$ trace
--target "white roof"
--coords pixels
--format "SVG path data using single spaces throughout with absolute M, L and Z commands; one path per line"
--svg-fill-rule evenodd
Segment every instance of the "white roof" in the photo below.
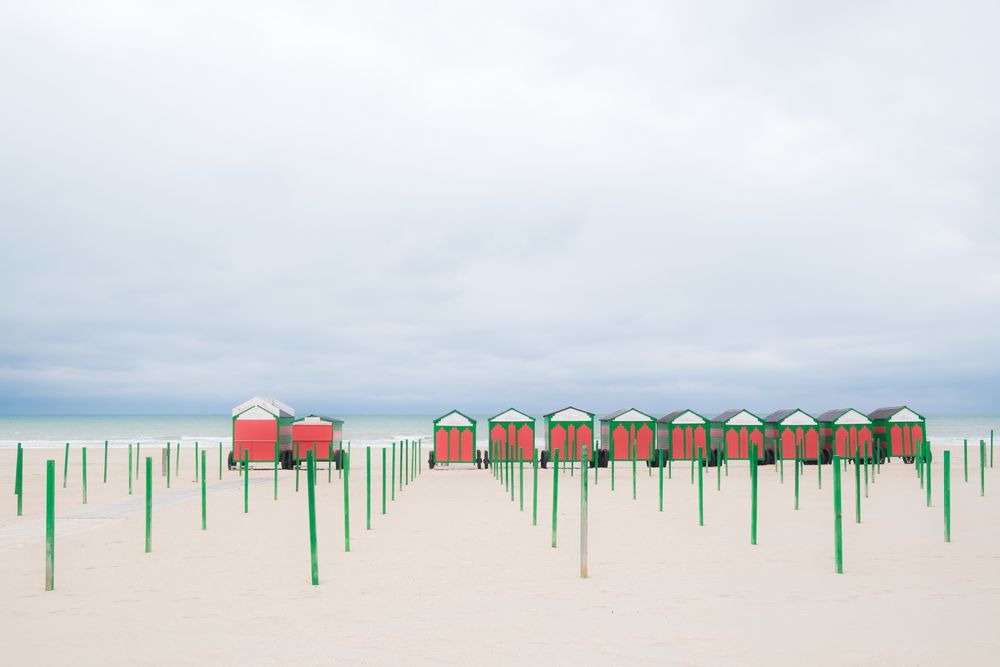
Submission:
M 535 422 L 534 418 L 527 415 L 513 408 L 512 408 L 490 419 L 491 422 Z
M 463 415 L 456 410 L 453 411 L 434 421 L 437 426 L 472 426 L 473 422 L 468 418 Z
M 253 397 L 233 409 L 232 416 L 235 417 L 243 413 L 252 408 L 259 408 L 269 413 L 274 417 L 294 417 L 295 414 L 294 409 L 273 398 Z
M 566 422 L 572 422 L 576 421 L 583 422 L 588 422 L 592 421 L 592 416 L 585 412 L 574 408 L 566 408 L 551 415 L 549 420 L 553 422 L 557 421 Z

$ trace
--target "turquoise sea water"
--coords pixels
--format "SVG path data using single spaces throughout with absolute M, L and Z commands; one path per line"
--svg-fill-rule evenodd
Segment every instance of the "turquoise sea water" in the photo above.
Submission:
M 174 442 L 230 443 L 231 419 L 225 415 L 213 416 L 0 416 L 0 448 L 14 447 L 21 441 L 26 448 L 59 447 L 68 441 L 75 445 L 97 445 L 108 439 L 110 446 L 125 446 L 132 442 L 155 444 Z M 430 441 L 433 416 L 393 415 L 348 415 L 344 417 L 344 438 L 355 444 L 381 446 L 404 439 Z M 965 438 L 975 445 L 979 439 L 989 439 L 992 428 L 1000 439 L 1000 416 L 968 416 L 964 417 L 927 417 L 928 437 L 933 445 L 960 445 Z M 487 416 L 472 416 L 480 422 L 478 436 L 481 446 L 485 446 L 486 434 L 484 426 Z

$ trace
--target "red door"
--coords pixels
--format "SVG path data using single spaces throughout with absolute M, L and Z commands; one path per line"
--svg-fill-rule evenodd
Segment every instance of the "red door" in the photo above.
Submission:
M 473 434 L 471 429 L 462 429 L 460 435 L 461 444 L 460 447 L 459 460 L 470 462 L 474 460 L 474 449 Z
M 639 428 L 636 436 L 637 448 L 637 457 L 642 460 L 647 460 L 651 457 L 652 449 L 652 431 L 648 425 L 643 424 Z

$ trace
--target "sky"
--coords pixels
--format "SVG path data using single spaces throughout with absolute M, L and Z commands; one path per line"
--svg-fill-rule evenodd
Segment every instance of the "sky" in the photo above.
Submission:
M 0 414 L 224 413 L 251 395 L 275 396 L 300 410 L 348 414 L 489 413 L 514 405 L 540 414 L 571 404 L 596 413 L 631 405 L 659 415 L 684 406 L 700 410 L 909 406 L 928 414 L 1000 414 L 1000 39 L 1000 4 L 989 2 L 390 2 L 63 2 L 7 0 L 0 7 Z

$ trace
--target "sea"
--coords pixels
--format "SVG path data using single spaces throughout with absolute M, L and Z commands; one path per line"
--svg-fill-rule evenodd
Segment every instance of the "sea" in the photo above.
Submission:
M 168 443 L 231 444 L 231 418 L 226 415 L 113 415 L 89 416 L 0 416 L 0 449 L 16 447 L 19 442 L 26 448 L 45 448 L 62 447 L 68 442 L 75 446 L 103 445 L 106 440 L 110 447 L 126 447 L 132 443 L 163 445 Z M 403 440 L 430 442 L 434 417 L 427 415 L 347 415 L 341 417 L 344 421 L 344 440 L 359 446 L 385 447 Z M 976 445 L 981 438 L 989 444 L 992 430 L 1000 438 L 1000 416 L 927 416 L 928 439 L 933 446 L 960 446 L 965 439 Z M 480 447 L 486 446 L 485 415 L 470 415 L 481 424 L 477 434 Z

